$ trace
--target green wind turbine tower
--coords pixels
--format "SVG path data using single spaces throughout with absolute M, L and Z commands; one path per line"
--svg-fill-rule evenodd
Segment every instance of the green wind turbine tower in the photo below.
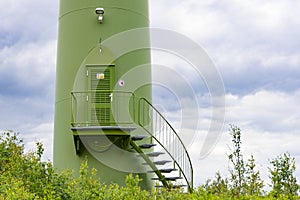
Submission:
M 90 167 L 95 168 L 102 181 L 108 184 L 113 182 L 121 185 L 125 185 L 125 177 L 130 173 L 138 174 L 142 178 L 141 187 L 150 190 L 158 180 L 158 186 L 171 188 L 175 185 L 182 186 L 192 189 L 192 168 L 189 156 L 182 142 L 174 130 L 161 114 L 152 105 L 151 73 L 150 54 L 148 4 L 148 0 L 60 0 L 58 47 L 57 55 L 56 78 L 55 118 L 54 127 L 54 166 L 60 170 L 67 169 L 73 169 L 78 172 L 82 161 L 87 160 Z M 155 146 L 159 147 L 161 151 L 156 151 Z M 163 156 L 167 160 L 162 160 Z

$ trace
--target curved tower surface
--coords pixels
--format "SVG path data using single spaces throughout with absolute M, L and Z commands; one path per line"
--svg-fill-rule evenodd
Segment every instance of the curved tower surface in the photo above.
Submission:
M 143 132 L 142 128 L 137 125 L 137 121 L 139 109 L 135 98 L 144 98 L 151 103 L 151 79 L 150 52 L 149 48 L 128 49 L 131 44 L 139 43 L 146 47 L 149 47 L 149 33 L 143 30 L 141 34 L 130 35 L 127 31 L 139 28 L 147 28 L 149 23 L 148 12 L 148 0 L 60 0 L 58 47 L 57 55 L 56 78 L 55 118 L 54 127 L 54 166 L 60 170 L 67 169 L 72 169 L 78 172 L 82 161 L 87 160 L 90 168 L 96 168 L 102 182 L 109 183 L 113 182 L 124 186 L 126 174 L 133 173 L 139 174 L 143 180 L 141 184 L 142 188 L 151 188 L 153 184 L 145 170 L 145 166 L 140 163 L 140 158 L 133 152 L 130 144 L 131 136 Z

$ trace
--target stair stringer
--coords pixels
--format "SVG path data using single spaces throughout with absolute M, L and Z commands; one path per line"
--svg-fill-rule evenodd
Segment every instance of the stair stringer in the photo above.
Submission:
M 138 104 L 138 122 L 139 126 L 143 128 L 151 137 L 153 139 L 159 144 L 170 157 L 174 163 L 174 167 L 176 165 L 178 169 L 180 174 L 182 175 L 186 182 L 188 187 L 188 191 L 192 193 L 193 187 L 193 170 L 191 160 L 185 146 L 180 138 L 174 129 L 166 119 L 162 115 L 148 100 L 144 98 L 140 98 Z M 170 131 L 166 132 L 172 136 L 176 141 L 178 145 L 182 148 L 180 153 L 175 151 L 176 152 L 171 152 L 172 147 L 168 147 L 162 143 L 166 143 L 166 141 L 162 142 L 157 138 L 161 135 L 155 135 L 158 134 L 165 134 L 158 131 L 154 131 L 153 124 L 149 124 L 155 119 L 148 118 L 150 114 L 150 109 L 155 116 L 156 117 L 152 116 L 153 118 L 157 117 L 161 120 L 160 125 L 167 128 Z M 181 152 L 183 161 L 180 163 L 176 158 Z M 148 125 L 148 129 L 143 123 L 145 120 Z M 146 119 L 142 118 L 146 115 Z M 155 134 L 152 132 L 160 132 Z M 172 186 L 168 186 L 169 189 Z M 151 162 L 153 161 L 148 158 Z
M 170 185 L 165 178 L 165 177 L 159 170 L 153 162 L 145 153 L 132 139 L 130 142 L 130 144 L 137 153 L 139 153 L 139 154 L 146 162 L 154 172 L 162 183 L 164 187 L 169 188 L 170 190 Z

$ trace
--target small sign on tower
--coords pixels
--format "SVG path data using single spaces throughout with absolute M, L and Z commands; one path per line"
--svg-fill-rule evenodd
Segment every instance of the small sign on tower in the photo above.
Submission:
M 104 73 L 98 73 L 97 72 L 96 77 L 99 81 L 99 79 L 104 79 L 105 77 Z

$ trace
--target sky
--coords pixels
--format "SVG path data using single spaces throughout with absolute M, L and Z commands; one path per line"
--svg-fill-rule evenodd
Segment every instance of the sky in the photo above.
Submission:
M 153 97 L 160 108 L 175 127 L 183 132 L 196 132 L 196 136 L 187 145 L 192 158 L 195 176 L 195 186 L 204 183 L 206 179 L 214 177 L 216 171 L 220 171 L 223 176 L 228 176 L 228 165 L 227 156 L 230 151 L 231 139 L 228 133 L 231 123 L 236 125 L 242 129 L 242 150 L 246 159 L 253 155 L 263 178 L 268 182 L 268 169 L 270 161 L 285 152 L 289 152 L 296 160 L 297 167 L 296 176 L 300 181 L 300 150 L 299 146 L 300 136 L 300 39 L 300 2 L 291 0 L 282 0 L 264 1 L 254 0 L 250 1 L 234 0 L 221 1 L 213 0 L 187 0 L 183 1 L 175 0 L 152 1 L 149 2 L 150 12 L 150 26 L 171 30 L 183 35 L 198 44 L 207 54 L 214 64 L 224 84 L 225 94 L 225 117 L 222 130 L 219 137 L 210 153 L 204 157 L 199 155 L 211 121 L 213 107 L 210 102 L 209 91 L 204 89 L 199 89 L 196 93 L 199 104 L 198 109 L 199 113 L 196 117 L 193 108 L 186 106 L 177 106 L 170 107 L 170 102 L 174 101 L 174 96 L 165 95 L 157 89 Z M 53 130 L 55 83 L 55 73 L 58 19 L 58 1 L 18 0 L 0 1 L 0 106 L 1 110 L 0 121 L 0 131 L 11 130 L 17 131 L 24 140 L 27 151 L 32 149 L 36 141 L 41 141 L 45 147 L 44 160 L 52 160 Z M 164 52 L 152 51 L 152 61 L 157 64 L 165 65 L 182 72 L 178 64 L 187 65 L 180 59 Z M 180 116 L 182 109 L 191 122 L 198 121 L 199 125 L 197 130 L 192 130 L 188 124 L 180 125 L 177 118 L 171 116 Z M 192 87 L 205 88 L 205 81 L 192 81 Z

